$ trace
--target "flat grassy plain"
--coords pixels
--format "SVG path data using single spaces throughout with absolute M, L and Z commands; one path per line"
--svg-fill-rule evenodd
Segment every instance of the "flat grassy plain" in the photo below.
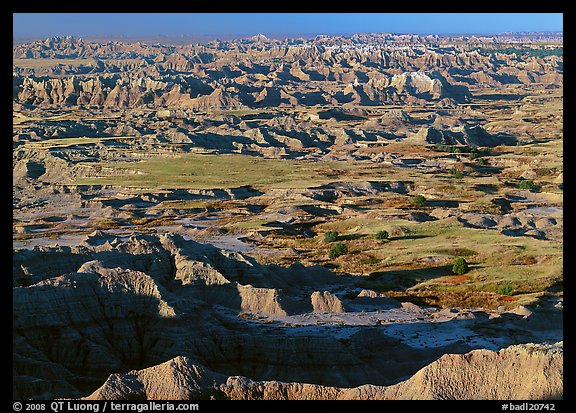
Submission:
M 517 284 L 517 291 L 528 292 L 539 291 L 553 284 L 560 279 L 562 272 L 562 245 L 556 242 L 544 241 L 526 237 L 510 237 L 493 230 L 469 228 L 465 227 L 453 217 L 436 221 L 416 223 L 405 220 L 387 220 L 377 221 L 362 217 L 355 217 L 325 226 L 325 230 L 337 230 L 345 236 L 350 233 L 351 228 L 356 229 L 352 233 L 358 241 L 365 239 L 368 245 L 359 242 L 357 248 L 354 241 L 350 241 L 351 251 L 360 254 L 367 254 L 381 261 L 372 267 L 372 273 L 381 271 L 385 272 L 412 266 L 426 268 L 430 265 L 425 262 L 434 261 L 451 266 L 455 257 L 464 256 L 471 266 L 468 283 L 456 284 L 440 282 L 435 278 L 429 279 L 418 279 L 412 289 L 426 288 L 450 290 L 456 291 L 469 288 L 476 288 L 487 291 L 497 291 L 497 287 L 504 281 L 510 281 Z M 374 234 L 381 229 L 393 234 L 388 242 L 380 243 L 374 239 Z M 344 267 L 350 259 L 341 261 Z M 533 265 L 518 265 L 529 261 Z M 446 275 L 451 275 L 450 269 Z
M 77 179 L 77 184 L 102 184 L 128 187 L 172 189 L 176 188 L 193 189 L 226 189 L 244 186 L 251 186 L 257 189 L 284 188 L 306 188 L 343 180 L 358 181 L 368 179 L 378 179 L 388 176 L 391 172 L 390 168 L 368 163 L 339 161 L 321 162 L 283 159 L 268 159 L 236 154 L 204 154 L 186 153 L 170 159 L 160 157 L 148 159 L 138 162 L 120 162 L 100 165 L 125 170 L 131 170 L 139 173 Z

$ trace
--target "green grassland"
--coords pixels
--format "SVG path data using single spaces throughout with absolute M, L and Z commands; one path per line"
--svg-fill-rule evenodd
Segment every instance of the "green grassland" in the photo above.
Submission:
M 482 306 L 491 307 L 502 305 L 509 307 L 533 303 L 546 289 L 563 281 L 563 246 L 561 242 L 541 240 L 528 237 L 509 237 L 494 230 L 466 228 L 453 217 L 435 221 L 417 223 L 409 220 L 380 217 L 373 213 L 349 217 L 338 221 L 318 225 L 315 229 L 318 234 L 315 238 L 307 240 L 296 240 L 292 246 L 307 249 L 311 262 L 334 265 L 338 272 L 361 276 L 361 287 L 390 293 L 404 291 L 403 294 L 432 296 L 441 303 L 447 303 L 445 297 L 451 297 L 448 305 L 457 303 L 460 298 L 476 296 L 477 304 L 482 296 Z M 331 229 L 339 232 L 339 239 L 347 245 L 349 253 L 330 261 L 327 256 L 330 245 L 323 242 L 323 234 Z M 465 257 L 470 267 L 469 272 L 461 276 L 454 275 L 451 270 L 454 259 L 459 256 Z M 512 285 L 513 291 L 511 297 L 503 297 L 499 290 L 505 284 Z M 381 230 L 387 230 L 391 237 L 386 241 L 378 241 L 374 235 Z
M 102 184 L 155 189 L 164 188 L 206 189 L 211 188 L 235 188 L 243 186 L 251 186 L 258 189 L 281 188 L 306 188 L 336 181 L 357 181 L 371 179 L 391 178 L 390 168 L 368 163 L 335 161 L 327 162 L 319 162 L 295 160 L 258 158 L 245 155 L 231 154 L 210 155 L 190 153 L 186 153 L 173 158 L 158 157 L 144 160 L 136 163 L 122 162 L 99 165 L 124 170 L 138 171 L 138 174 L 124 174 L 78 179 L 76 184 Z
M 402 181 L 418 182 L 421 189 L 426 191 L 432 198 L 467 201 L 472 201 L 484 196 L 483 192 L 471 189 L 473 185 L 488 182 L 498 184 L 497 177 L 466 174 L 463 179 L 455 179 L 449 171 L 432 173 L 428 171 L 411 168 L 398 168 L 390 165 L 359 161 L 329 161 L 319 162 L 307 160 L 279 159 L 264 158 L 238 154 L 204 154 L 188 152 L 169 157 L 161 154 L 136 162 L 109 162 L 91 163 L 90 166 L 108 170 L 117 169 L 118 173 L 77 179 L 76 184 L 102 184 L 133 188 L 164 189 L 196 189 L 235 188 L 243 186 L 252 186 L 258 189 L 289 188 L 297 189 L 308 188 L 333 182 Z M 26 144 L 47 147 L 95 143 L 99 139 L 78 138 L 54 139 Z M 429 158 L 439 155 L 424 148 L 417 156 Z M 100 139 L 127 139 L 123 137 L 99 138 Z

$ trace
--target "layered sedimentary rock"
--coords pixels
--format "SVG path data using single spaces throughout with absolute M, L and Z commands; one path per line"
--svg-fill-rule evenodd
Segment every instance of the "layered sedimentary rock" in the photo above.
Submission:
M 178 357 L 156 366 L 123 374 L 112 374 L 101 387 L 85 399 L 92 400 L 123 400 L 128 399 L 171 400 L 216 399 L 251 400 L 468 400 L 542 400 L 563 398 L 563 356 L 562 343 L 553 346 L 531 345 L 515 345 L 499 351 L 477 350 L 461 355 L 447 354 L 420 370 L 407 380 L 392 386 L 365 385 L 352 388 L 342 388 L 302 383 L 288 383 L 276 381 L 254 381 L 246 377 L 218 374 L 186 357 Z M 494 386 L 485 386 L 493 382 Z
M 312 307 L 315 312 L 338 313 L 344 312 L 344 308 L 341 301 L 333 294 L 328 291 L 321 292 L 315 291 L 311 297 Z
M 73 38 L 54 38 L 13 47 L 13 136 L 13 398 L 180 399 L 329 399 L 562 398 L 562 346 L 545 346 L 562 338 L 562 300 L 556 240 L 562 240 L 562 171 L 554 141 L 561 128 L 563 59 L 557 48 L 501 53 L 502 45 L 491 41 L 382 34 L 275 40 L 263 36 L 201 45 L 173 45 L 116 42 L 96 43 Z M 505 257 L 518 273 L 532 272 L 546 276 L 517 285 L 513 297 L 497 293 L 502 274 L 475 262 L 472 277 L 448 275 L 453 254 L 485 254 L 460 235 L 464 228 L 530 238 L 546 248 L 513 257 L 527 238 L 504 247 Z M 291 175 L 289 163 L 313 172 L 324 161 L 337 161 L 304 186 L 307 175 L 276 184 L 187 181 L 204 166 L 177 167 L 189 154 L 203 158 L 207 153 L 249 165 L 265 158 L 291 158 L 277 175 Z M 419 238 L 436 247 L 430 233 L 413 232 L 413 224 L 426 221 L 460 231 L 452 246 L 419 253 Z M 322 230 L 338 227 L 351 254 L 328 262 L 329 244 L 322 242 Z M 520 178 L 533 180 L 544 187 L 542 193 L 516 188 Z M 160 159 L 173 181 L 162 181 L 150 166 Z M 425 193 L 429 207 L 416 211 L 410 205 L 412 196 Z M 375 240 L 375 228 L 387 227 L 393 240 Z M 392 251 L 409 251 L 407 262 L 395 262 Z M 528 297 L 539 305 L 509 309 Z M 463 303 L 476 308 L 452 308 Z
M 405 47 L 402 40 L 373 35 L 347 38 L 337 37 L 338 46 L 330 45 L 326 38 L 318 38 L 295 43 L 288 40 L 253 41 L 245 39 L 196 45 L 165 46 L 158 44 L 108 42 L 92 43 L 80 39 L 59 37 L 13 47 L 14 67 L 14 96 L 18 102 L 44 107 L 66 104 L 121 108 L 160 106 L 187 108 L 203 111 L 218 108 L 336 105 L 346 104 L 379 105 L 394 103 L 421 103 L 432 102 L 448 106 L 468 101 L 470 97 L 469 85 L 541 83 L 560 86 L 562 82 L 562 57 L 554 55 L 541 57 L 499 53 L 481 54 L 465 45 L 441 38 L 426 43 L 417 54 Z M 26 60 L 39 58 L 60 59 L 61 63 L 51 65 L 27 66 Z M 80 59 L 80 63 L 66 62 L 72 58 Z
M 509 145 L 515 143 L 516 139 L 514 136 L 502 133 L 500 134 L 491 134 L 484 129 L 481 125 L 460 125 L 452 128 L 446 128 L 440 129 L 433 126 L 427 126 L 422 128 L 416 133 L 410 136 L 408 141 L 418 144 L 438 144 L 451 145 L 474 146 L 482 146 L 491 147 L 508 144 Z
M 263 398 L 260 387 L 279 388 L 265 398 L 302 398 L 325 397 L 325 386 L 349 388 L 369 384 L 380 386 L 394 385 L 447 353 L 437 366 L 416 374 L 412 380 L 418 380 L 411 394 L 411 384 L 374 391 L 370 397 L 395 398 L 462 397 L 497 398 L 504 395 L 536 398 L 557 396 L 551 387 L 548 396 L 536 383 L 516 384 L 501 388 L 510 393 L 490 393 L 492 387 L 481 386 L 501 363 L 509 366 L 502 380 L 512 380 L 526 368 L 537 371 L 544 368 L 549 378 L 558 374 L 558 354 L 537 351 L 525 358 L 525 351 L 482 352 L 458 357 L 473 348 L 462 339 L 428 346 L 417 346 L 373 319 L 380 311 L 390 311 L 389 317 L 410 321 L 425 321 L 428 313 L 421 308 L 363 289 L 356 298 L 348 292 L 355 287 L 353 282 L 322 268 L 263 266 L 243 254 L 227 252 L 174 235 L 138 235 L 123 240 L 93 233 L 83 244 L 73 247 L 48 247 L 15 251 L 13 263 L 14 279 L 14 397 L 25 398 L 81 397 L 94 391 L 110 374 L 157 365 L 175 357 L 184 356 L 196 362 L 178 369 L 183 371 L 180 377 L 167 379 L 155 378 L 156 370 L 147 370 L 144 376 L 160 385 L 170 383 L 170 390 L 154 389 L 154 384 L 138 384 L 140 373 L 113 376 L 107 387 L 117 382 L 119 387 L 108 392 L 137 391 L 143 397 L 184 397 L 182 392 L 194 389 L 194 397 Z M 537 337 L 538 331 L 552 326 L 548 313 L 501 317 L 498 340 L 513 340 L 517 335 Z M 206 380 L 200 377 L 201 385 L 188 383 L 188 374 L 210 371 L 222 386 L 226 376 L 245 376 L 255 381 L 238 381 L 243 387 L 221 387 L 205 393 Z M 359 310 L 377 311 L 371 315 L 351 314 L 349 320 L 360 320 L 356 327 L 335 324 L 310 330 L 305 324 L 315 326 L 314 317 L 329 317 L 342 317 Z M 483 318 L 471 317 L 463 327 L 455 317 L 454 332 L 483 328 Z M 365 390 L 330 390 L 332 397 L 355 398 Z M 453 383 L 470 380 L 469 386 L 456 391 Z M 468 365 L 479 376 L 472 379 L 463 367 Z M 550 321 L 540 326 L 542 316 Z M 450 367 L 455 371 L 444 377 Z M 135 386 L 124 383 L 130 378 Z

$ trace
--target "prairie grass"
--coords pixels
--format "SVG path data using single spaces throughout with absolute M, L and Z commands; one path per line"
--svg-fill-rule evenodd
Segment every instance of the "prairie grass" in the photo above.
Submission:
M 367 275 L 372 275 L 364 282 L 378 289 L 396 286 L 400 283 L 412 291 L 431 291 L 439 293 L 480 291 L 497 293 L 503 284 L 508 283 L 515 285 L 515 295 L 530 294 L 542 292 L 563 278 L 563 247 L 561 242 L 539 240 L 527 237 L 510 237 L 493 230 L 466 228 L 454 218 L 418 223 L 401 219 L 377 220 L 364 216 L 357 216 L 335 222 L 321 225 L 321 231 L 336 230 L 344 237 L 354 235 L 348 243 L 349 250 L 358 254 L 360 263 L 367 263 L 366 256 L 371 257 Z M 464 277 L 454 279 L 450 269 L 456 256 L 465 256 L 471 270 Z M 350 256 L 340 263 L 339 271 L 354 273 L 358 263 Z M 385 246 L 369 235 L 384 229 L 390 233 L 390 240 Z M 520 262 L 518 256 L 531 258 Z
M 192 189 L 235 188 L 242 186 L 251 186 L 259 189 L 282 188 L 305 188 L 317 186 L 337 181 L 352 182 L 357 181 L 390 179 L 393 175 L 391 169 L 373 163 L 336 161 L 320 162 L 297 160 L 262 158 L 236 154 L 206 154 L 186 153 L 173 158 L 157 157 L 135 162 L 100 163 L 96 166 L 140 172 L 136 174 L 122 174 L 78 179 L 77 184 L 104 184 L 127 187 L 135 187 L 155 189 L 182 188 Z M 402 174 L 398 174 L 394 179 L 401 179 Z

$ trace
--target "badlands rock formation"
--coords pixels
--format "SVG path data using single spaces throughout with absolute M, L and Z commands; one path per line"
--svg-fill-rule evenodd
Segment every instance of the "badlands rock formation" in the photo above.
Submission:
M 18 399 L 517 399 L 562 399 L 563 351 L 563 155 L 563 62 L 561 37 L 480 37 L 360 34 L 277 40 L 262 36 L 200 44 L 161 44 L 153 42 L 90 41 L 64 36 L 13 46 L 13 398 Z M 324 241 L 326 231 L 337 231 L 349 253 L 330 259 L 333 243 Z M 469 273 L 457 275 L 450 270 L 456 257 L 467 257 Z M 418 195 L 425 196 L 425 206 L 415 204 Z
M 203 366 L 187 366 L 181 377 L 160 379 L 183 384 L 182 388 L 150 390 L 150 395 L 184 397 L 182 392 L 203 387 L 198 397 L 211 395 L 203 389 L 213 376 L 189 377 L 190 371 L 217 371 L 218 383 L 225 383 L 224 375 L 240 375 L 264 382 L 251 384 L 241 397 L 242 387 L 222 391 L 227 398 L 259 398 L 257 386 L 285 386 L 266 381 L 310 383 L 342 387 L 354 387 L 366 384 L 390 385 L 413 374 L 446 353 L 464 353 L 478 346 L 462 338 L 492 334 L 499 344 L 512 343 L 520 336 L 530 341 L 546 337 L 557 337 L 561 327 L 561 310 L 539 309 L 526 314 L 494 313 L 489 316 L 499 320 L 497 324 L 481 313 L 457 312 L 446 315 L 364 291 L 351 295 L 356 281 L 339 277 L 324 268 L 263 266 L 248 257 L 190 241 L 174 235 L 144 236 L 111 239 L 95 234 L 76 247 L 45 247 L 14 252 L 14 397 L 78 397 L 95 390 L 111 373 L 155 365 L 183 354 Z M 499 353 L 481 352 L 465 356 L 448 355 L 412 377 L 419 385 L 410 390 L 410 382 L 370 393 L 378 398 L 465 397 L 495 398 L 502 396 L 558 397 L 556 380 L 544 389 L 544 378 L 533 375 L 538 384 L 516 382 L 523 371 L 546 371 L 546 380 L 561 375 L 561 352 L 528 352 L 512 348 Z M 142 375 L 112 376 L 104 388 L 120 383 L 115 391 L 141 392 L 153 385 L 138 383 L 144 377 L 154 377 L 156 370 L 145 370 Z M 497 376 L 511 383 L 495 393 L 485 387 L 477 387 L 504 364 L 511 368 Z M 440 379 L 433 378 L 460 362 L 471 369 L 447 375 L 444 397 Z M 410 337 L 429 334 L 425 329 L 434 316 L 440 322 L 431 337 L 416 344 Z M 294 397 L 313 397 L 307 393 L 307 385 L 292 384 Z M 340 390 L 331 397 L 362 398 L 352 390 Z M 461 376 L 471 381 L 464 388 L 454 389 Z M 414 327 L 413 334 L 401 328 L 407 322 Z M 446 341 L 431 338 L 438 334 L 447 334 Z M 329 321 L 336 315 L 347 324 Z M 174 362 L 157 368 L 160 373 Z M 108 397 L 133 397 L 112 394 Z M 187 359 L 177 359 L 176 366 Z
M 238 400 L 456 400 L 544 400 L 561 398 L 563 393 L 563 372 L 562 343 L 552 346 L 516 345 L 499 351 L 477 350 L 461 355 L 446 355 L 422 369 L 409 379 L 392 386 L 365 385 L 352 388 L 343 388 L 301 383 L 287 383 L 276 381 L 255 381 L 239 376 L 227 376 L 213 372 L 185 357 L 177 357 L 159 365 L 123 374 L 112 374 L 102 386 L 89 396 L 86 400 L 132 400 L 136 399 L 161 400 L 227 399 Z M 493 387 L 484 384 L 497 380 Z
M 14 98 L 20 103 L 46 107 L 65 104 L 83 106 L 131 108 L 144 106 L 186 108 L 202 111 L 219 108 L 344 104 L 380 105 L 392 103 L 434 102 L 444 105 L 470 100 L 469 85 L 488 83 L 493 85 L 542 83 L 552 85 L 562 85 L 562 60 L 556 56 L 523 58 L 519 56 L 495 53 L 483 55 L 463 44 L 438 43 L 424 46 L 418 54 L 383 36 L 374 38 L 340 39 L 339 45 L 327 45 L 323 38 L 295 43 L 285 40 L 212 42 L 205 45 L 164 46 L 141 43 L 92 43 L 76 38 L 60 37 L 17 46 L 13 50 L 14 59 L 46 58 L 63 59 L 64 63 L 32 68 L 14 66 Z M 77 68 L 65 63 L 72 58 L 85 59 Z M 46 75 L 59 77 L 50 79 Z

